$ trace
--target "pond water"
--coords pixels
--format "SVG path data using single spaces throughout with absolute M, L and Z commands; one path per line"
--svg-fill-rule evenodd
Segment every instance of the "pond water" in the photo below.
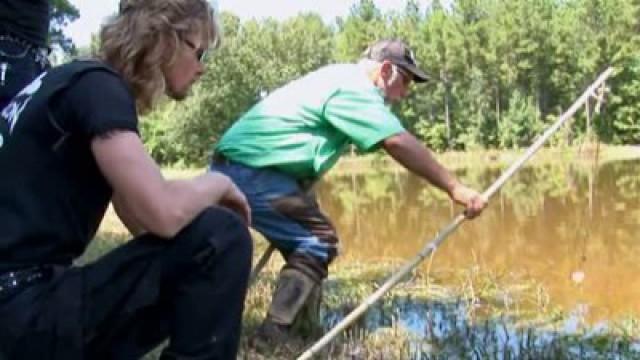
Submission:
M 549 295 L 550 303 L 573 315 L 576 323 L 597 324 L 609 320 L 640 315 L 640 196 L 640 161 L 632 160 L 578 166 L 564 163 L 523 168 L 493 197 L 487 210 L 477 219 L 466 222 L 442 244 L 433 257 L 430 267 L 431 271 L 463 270 L 475 265 L 485 270 L 500 273 L 513 272 L 523 274 L 541 284 Z M 434 237 L 437 231 L 449 223 L 461 209 L 451 203 L 445 195 L 418 178 L 403 172 L 381 171 L 363 174 L 331 177 L 318 186 L 318 195 L 321 205 L 334 221 L 341 237 L 341 261 L 410 260 Z M 501 170 L 467 169 L 456 173 L 462 181 L 478 189 L 484 190 L 500 175 Z M 427 266 L 421 266 L 418 271 L 427 271 Z

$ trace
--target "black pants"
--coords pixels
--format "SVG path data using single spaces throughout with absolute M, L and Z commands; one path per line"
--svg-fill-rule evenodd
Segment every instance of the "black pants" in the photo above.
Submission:
M 5 35 L 0 35 L 0 111 L 10 102 L 13 97 L 32 81 L 48 67 L 46 59 L 43 59 L 44 55 L 39 53 L 38 50 L 23 42 L 16 40 L 11 40 Z
M 112 251 L 92 264 L 58 271 L 50 282 L 28 288 L 7 303 L 0 306 L 0 342 L 7 359 L 138 359 L 168 338 L 169 342 L 162 354 L 162 359 L 235 359 L 240 335 L 243 306 L 251 263 L 252 243 L 247 228 L 236 215 L 225 209 L 212 208 L 205 211 L 173 239 L 168 240 L 149 235 L 139 237 Z

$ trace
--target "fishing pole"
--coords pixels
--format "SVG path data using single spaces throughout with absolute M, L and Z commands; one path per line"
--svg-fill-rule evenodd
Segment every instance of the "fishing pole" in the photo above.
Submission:
M 466 218 L 462 212 L 450 223 L 441 229 L 432 241 L 426 245 L 415 257 L 404 265 L 371 295 L 313 345 L 300 355 L 296 360 L 307 360 L 317 353 L 335 337 L 358 318 L 371 306 L 435 250 L 436 250 L 445 239 L 458 228 Z M 511 177 L 521 168 L 523 164 L 533 156 L 554 133 L 591 97 L 596 97 L 597 90 L 612 73 L 613 69 L 609 67 L 591 84 L 566 112 L 534 142 L 521 157 L 512 164 L 482 195 L 487 199 L 494 195 L 503 185 Z

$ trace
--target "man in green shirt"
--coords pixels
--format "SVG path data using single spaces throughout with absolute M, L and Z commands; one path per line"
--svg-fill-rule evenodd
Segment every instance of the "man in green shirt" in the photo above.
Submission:
M 359 63 L 328 65 L 277 89 L 242 116 L 223 136 L 215 148 L 211 169 L 230 176 L 246 195 L 252 209 L 253 227 L 264 235 L 284 256 L 286 263 L 281 272 L 268 314 L 258 332 L 258 338 L 284 341 L 294 320 L 306 303 L 318 299 L 321 281 L 328 276 L 328 266 L 337 254 L 338 236 L 328 217 L 320 210 L 308 187 L 335 164 L 350 143 L 365 152 L 382 148 L 404 167 L 447 193 L 454 201 L 465 206 L 467 216 L 471 218 L 479 214 L 486 205 L 486 200 L 477 192 L 463 185 L 437 162 L 429 150 L 405 130 L 387 104 L 405 98 L 412 82 L 425 82 L 429 78 L 418 67 L 412 52 L 404 42 L 395 39 L 378 41 L 367 49 Z

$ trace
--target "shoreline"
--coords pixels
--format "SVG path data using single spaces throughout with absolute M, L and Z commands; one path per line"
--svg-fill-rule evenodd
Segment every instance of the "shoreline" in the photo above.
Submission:
M 585 166 L 593 166 L 596 152 L 598 156 L 598 163 L 602 164 L 612 161 L 618 161 L 640 159 L 640 145 L 624 145 L 586 144 L 581 146 L 567 147 L 554 147 L 542 148 L 523 166 L 540 165 L 561 161 L 571 161 L 578 165 Z M 490 150 L 458 151 L 452 151 L 440 153 L 433 153 L 435 158 L 449 170 L 456 170 L 473 167 L 483 166 L 487 168 L 503 168 L 511 164 L 524 154 L 527 149 L 505 150 L 488 149 Z M 362 155 L 344 155 L 338 162 L 325 176 L 328 177 L 384 171 L 407 171 L 381 150 L 375 153 Z M 177 167 L 162 167 L 162 173 L 169 178 L 185 178 L 197 175 L 205 170 L 205 166 L 185 168 Z
M 597 157 L 597 162 L 601 165 L 608 162 L 640 159 L 640 145 L 604 145 L 588 144 L 583 146 L 543 148 L 524 164 L 524 166 L 543 165 L 560 161 L 570 161 L 580 166 L 592 166 Z M 502 168 L 508 166 L 517 160 L 525 153 L 526 149 L 516 150 L 489 150 L 467 151 L 462 152 L 454 151 L 439 153 L 433 153 L 435 158 L 448 169 L 453 170 L 482 166 L 489 168 Z M 384 152 L 379 152 L 373 154 L 344 156 L 326 175 L 328 177 L 352 174 L 367 173 L 373 171 L 407 171 Z

